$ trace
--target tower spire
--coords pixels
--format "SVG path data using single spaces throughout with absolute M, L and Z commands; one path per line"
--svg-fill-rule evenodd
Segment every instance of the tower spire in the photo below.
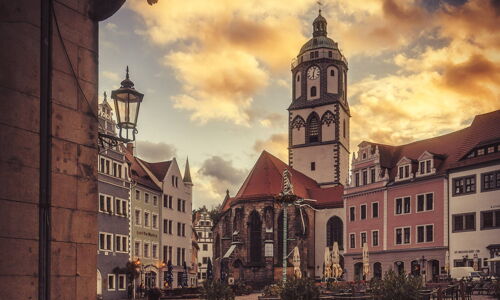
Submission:
M 319 6 L 319 11 L 318 15 L 314 21 L 313 24 L 313 35 L 314 37 L 323 36 L 327 37 L 327 22 L 325 18 L 321 15 L 322 9 L 322 5 L 321 1 L 317 1 L 317 2 Z
M 186 183 L 191 183 L 192 185 L 192 181 L 190 172 L 189 161 L 187 156 L 186 162 L 184 176 L 183 181 Z

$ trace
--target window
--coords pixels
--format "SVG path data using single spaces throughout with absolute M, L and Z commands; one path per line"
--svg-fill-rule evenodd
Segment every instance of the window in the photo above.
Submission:
M 158 206 L 158 198 L 155 194 L 153 197 L 153 204 L 154 206 Z
M 181 224 L 179 221 L 177 224 L 177 235 L 180 236 L 181 236 Z
M 476 181 L 475 174 L 471 176 L 462 177 L 458 178 L 454 178 L 452 181 L 452 185 L 453 189 L 452 193 L 454 196 L 464 194 L 475 193 L 476 189 Z
M 141 244 L 141 242 L 136 240 L 134 244 L 134 255 L 138 257 L 140 256 Z
M 331 58 L 333 56 L 332 51 L 328 51 L 328 57 Z M 332 74 L 332 76 L 333 76 L 333 75 Z
M 312 115 L 309 120 L 308 122 L 307 131 L 308 142 L 310 143 L 319 142 L 320 140 L 320 126 L 318 117 L 316 115 Z
M 182 248 L 181 252 L 182 250 L 182 262 L 185 262 L 185 248 Z
M 398 169 L 398 175 L 399 179 L 409 178 L 410 176 L 410 165 L 408 164 L 409 165 L 400 166 Z
M 116 244 L 115 248 L 117 252 L 128 252 L 128 238 L 126 235 L 122 235 L 116 234 L 115 236 Z
M 167 234 L 168 232 L 168 221 L 167 219 L 163 219 L 163 233 Z
M 203 251 L 208 251 L 208 245 L 207 244 L 203 244 L 202 247 Z
M 182 228 L 181 226 L 182 230 L 182 235 L 184 238 L 185 234 L 185 225 L 187 224 L 182 224 Z
M 314 167 L 316 166 L 315 163 L 316 162 L 312 162 L 311 161 L 310 166 L 311 171 L 315 171 L 316 168 Z
M 350 248 L 356 248 L 355 241 L 355 235 L 356 234 L 352 233 L 350 235 L 350 245 L 349 243 Z
M 395 201 L 395 213 L 396 215 L 403 214 L 407 214 L 411 212 L 411 198 L 409 197 L 406 197 L 402 198 L 396 198 Z
M 404 242 L 405 244 L 409 244 L 411 239 L 411 231 L 409 227 L 407 227 L 403 229 L 404 237 Z
M 367 243 L 367 233 L 365 232 L 361 232 L 360 235 L 360 245 L 362 248 L 364 244 Z
M 433 242 L 433 225 L 421 225 L 417 226 L 417 243 L 432 242 Z
M 343 250 L 343 223 L 341 219 L 337 216 L 332 216 L 328 221 L 326 230 L 327 236 L 326 241 L 327 239 L 327 246 L 329 247 L 333 246 L 334 242 L 337 242 L 340 250 Z
M 493 210 L 491 211 L 482 211 L 481 214 L 481 229 L 487 229 L 500 228 L 500 210 Z
M 297 74 L 296 81 L 299 82 L 300 82 L 300 74 Z
M 249 239 L 250 249 L 249 254 L 250 258 L 250 262 L 257 263 L 262 261 L 262 249 L 264 248 L 262 244 L 262 222 L 260 216 L 258 212 L 254 210 L 249 217 Z
M 491 190 L 498 189 L 500 188 L 500 171 L 494 171 L 496 172 L 484 173 L 486 174 L 481 174 L 482 178 L 482 190 L 485 191 Z
M 167 200 L 169 201 L 168 208 L 173 209 L 173 198 L 172 196 L 168 196 L 169 199 Z
M 125 289 L 126 291 L 126 274 L 119 274 L 118 277 L 118 290 L 124 291 Z
M 182 200 L 182 212 L 186 212 L 185 206 L 186 208 L 186 200 Z
M 154 229 L 158 229 L 158 215 L 154 214 L 152 214 L 152 228 Z
M 350 221 L 355 221 L 355 207 L 350 207 Z
M 367 207 L 364 203 L 363 206 L 362 204 L 360 208 L 361 214 L 360 219 L 366 219 L 367 211 L 366 213 Z
M 474 231 L 475 229 L 475 213 L 466 213 L 468 214 L 463 214 L 453 215 L 452 218 L 452 224 L 453 232 L 468 231 Z
M 146 204 L 149 203 L 149 193 L 145 193 L 144 196 L 144 200 Z
M 150 257 L 150 246 L 149 242 L 144 242 L 143 252 L 143 256 L 147 258 Z
M 427 174 L 431 173 L 431 166 L 432 160 L 429 159 L 429 160 L 420 161 L 419 164 L 419 173 L 422 174 Z
M 332 68 L 332 70 L 330 70 L 330 76 L 335 76 L 335 72 Z M 331 51 L 329 53 L 331 56 Z
M 178 211 L 182 211 L 182 200 L 178 198 L 177 209 Z
M 163 195 L 163 206 L 164 208 L 168 208 L 169 207 L 168 204 L 168 200 L 169 196 L 167 195 Z
M 99 170 L 100 172 L 105 173 L 105 160 L 104 158 L 100 158 L 100 166 Z
M 371 168 L 370 171 L 370 182 L 373 183 L 376 181 L 376 177 L 375 174 L 376 176 L 375 168 Z
M 109 214 L 113 213 L 113 199 L 111 196 L 100 194 L 99 197 L 99 210 L 100 212 L 111 213 Z
M 355 174 L 355 186 L 358 187 L 360 183 L 359 178 L 359 172 L 358 172 L 356 173 Z
M 118 166 L 116 162 L 113 162 L 112 165 L 112 175 L 116 177 L 118 172 L 117 171 L 117 166 Z
M 150 225 L 149 220 L 150 222 L 150 213 L 148 212 L 144 212 L 144 225 L 145 227 L 149 227 Z
M 107 160 L 105 162 L 106 167 L 105 168 L 105 172 L 106 174 L 110 174 L 110 162 L 111 161 Z
M 135 198 L 136 200 L 140 200 L 140 191 L 138 190 L 136 190 L 136 194 Z
M 203 257 L 202 260 L 202 264 L 207 264 L 208 262 L 208 257 Z
M 152 258 L 158 258 L 158 245 L 156 244 L 152 244 Z
M 372 218 L 378 218 L 379 216 L 379 203 L 377 202 L 373 202 L 372 205 Z
M 429 211 L 433 210 L 433 193 L 427 193 L 425 194 L 421 194 L 417 195 L 417 212 Z
M 362 171 L 362 184 L 365 185 L 367 184 L 367 170 L 365 169 L 363 170 Z
M 373 232 L 372 230 L 372 246 L 375 247 L 379 245 L 379 232 L 378 230 L 374 230 Z
M 173 221 L 171 220 L 169 220 L 168 223 L 168 233 L 171 234 L 172 234 Z
M 122 165 L 118 165 L 118 172 L 117 177 L 122 178 Z
M 395 231 L 395 241 L 396 245 L 406 244 L 410 244 L 411 240 L 411 228 L 409 227 L 405 227 L 401 228 L 396 228 Z
M 135 224 L 137 225 L 141 225 L 141 210 L 136 209 L 135 212 Z
M 115 274 L 108 274 L 108 290 L 115 290 L 115 283 L 116 277 L 115 279 Z
M 181 266 L 181 248 L 177 248 L 177 265 L 180 266 Z
M 126 200 L 116 198 L 116 215 L 125 216 L 125 217 L 127 216 L 128 204 Z
M 113 251 L 113 235 L 109 233 L 99 233 L 99 249 L 103 251 Z

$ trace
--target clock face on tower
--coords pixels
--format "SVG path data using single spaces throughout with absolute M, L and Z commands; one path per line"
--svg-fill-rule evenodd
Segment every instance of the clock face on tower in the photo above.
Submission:
M 307 75 L 308 79 L 313 80 L 318 78 L 320 73 L 320 69 L 316 66 L 312 66 L 314 67 L 309 68 L 307 72 Z

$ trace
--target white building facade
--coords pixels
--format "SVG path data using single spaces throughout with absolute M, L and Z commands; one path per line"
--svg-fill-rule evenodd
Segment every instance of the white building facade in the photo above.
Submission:
M 198 275 L 197 273 L 199 283 L 203 283 L 207 278 L 207 265 L 209 258 L 213 262 L 213 235 L 212 230 L 213 222 L 210 217 L 210 216 L 206 210 L 203 210 L 195 216 L 194 224 L 194 228 L 197 234 L 198 238 L 199 251 L 198 252 L 198 264 L 199 262 Z
M 449 183 L 450 207 L 449 211 L 450 227 L 450 239 L 449 250 L 451 267 L 471 266 L 478 270 L 486 273 L 500 275 L 500 262 L 489 262 L 493 258 L 500 260 L 500 141 L 486 145 L 477 147 L 470 152 L 464 161 L 473 160 L 449 171 Z M 474 163 L 479 158 L 480 162 Z

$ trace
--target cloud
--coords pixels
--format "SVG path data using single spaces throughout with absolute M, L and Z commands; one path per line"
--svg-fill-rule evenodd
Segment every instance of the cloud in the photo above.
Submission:
M 288 125 L 287 124 L 287 119 L 285 114 L 274 113 L 270 113 L 263 118 L 259 120 L 259 122 L 263 127 L 270 128 L 283 128 Z
M 219 181 L 223 181 L 227 182 L 231 184 L 241 184 L 247 172 L 246 170 L 238 169 L 233 166 L 233 162 L 230 160 L 226 160 L 219 156 L 212 156 L 204 161 L 201 167 L 198 172 L 199 174 L 210 177 Z
M 176 156 L 177 150 L 175 146 L 170 144 L 167 144 L 163 142 L 157 142 L 159 143 L 149 141 L 141 140 L 136 141 L 136 148 L 137 154 L 140 158 L 150 162 L 156 162 L 160 161 L 169 160 Z
M 120 76 L 116 73 L 115 72 L 107 71 L 103 70 L 101 74 L 105 78 L 115 82 L 120 82 L 121 80 Z
M 268 138 L 264 140 L 258 139 L 254 144 L 253 149 L 255 153 L 260 154 L 264 150 L 266 150 L 272 154 L 276 156 L 285 162 L 288 162 L 288 135 L 284 133 L 280 134 L 273 134 Z
M 195 206 L 200 206 L 205 205 L 208 207 L 214 205 L 220 204 L 223 200 L 226 194 L 226 190 L 229 190 L 231 194 L 235 194 L 247 176 L 248 170 L 235 167 L 232 160 L 225 159 L 220 156 L 214 155 L 204 160 L 200 166 L 194 166 L 193 170 L 196 175 L 197 173 L 197 181 L 194 187 L 194 198 L 200 202 L 195 203 Z

